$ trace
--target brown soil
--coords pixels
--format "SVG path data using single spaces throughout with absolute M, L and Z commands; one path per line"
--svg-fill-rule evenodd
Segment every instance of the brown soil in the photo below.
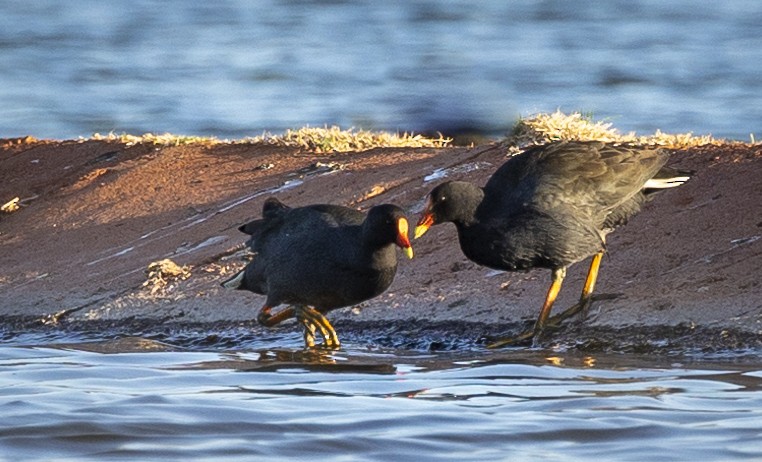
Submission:
M 253 294 L 221 289 L 219 283 L 245 263 L 238 225 L 260 215 L 262 202 L 272 194 L 291 206 L 327 202 L 364 208 L 391 201 L 411 211 L 411 217 L 420 211 L 425 194 L 442 179 L 426 180 L 437 169 L 446 169 L 448 179 L 465 179 L 480 184 L 505 160 L 506 151 L 497 144 L 465 148 L 377 149 L 360 153 L 318 155 L 285 148 L 235 144 L 171 146 L 128 145 L 106 141 L 0 140 L 0 205 L 18 196 L 23 208 L 0 216 L 0 314 L 7 324 L 22 322 L 26 329 L 45 324 L 129 323 L 239 323 L 252 319 L 264 299 Z M 697 333 L 692 346 L 759 347 L 762 330 L 762 284 L 758 281 L 762 252 L 762 146 L 736 144 L 675 151 L 671 164 L 697 172 L 687 185 L 660 194 L 629 224 L 610 236 L 596 292 L 605 296 L 593 306 L 586 327 L 572 326 L 555 335 L 570 341 L 621 343 L 641 334 L 650 342 Z M 517 328 L 536 317 L 549 280 L 548 270 L 500 274 L 467 261 L 458 247 L 453 226 L 435 226 L 423 239 L 413 242 L 417 258 L 401 261 L 397 278 L 388 292 L 357 307 L 331 313 L 342 338 L 366 330 L 380 336 L 377 326 L 396 326 L 410 338 L 435 325 L 438 338 L 475 338 Z M 191 270 L 188 278 L 149 279 L 146 271 L 149 263 L 167 258 Z M 558 307 L 569 305 L 577 299 L 587 267 L 585 262 L 571 268 Z

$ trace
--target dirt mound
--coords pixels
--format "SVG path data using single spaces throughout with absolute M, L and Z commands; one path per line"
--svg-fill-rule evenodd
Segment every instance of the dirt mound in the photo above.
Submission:
M 18 198 L 18 210 L 0 214 L 0 313 L 7 320 L 35 320 L 48 323 L 148 319 L 171 323 L 237 322 L 251 319 L 264 300 L 248 293 L 222 290 L 218 283 L 246 263 L 238 225 L 259 216 L 263 201 L 272 194 L 288 205 L 328 202 L 364 208 L 392 201 L 416 215 L 428 190 L 444 179 L 465 179 L 480 184 L 505 160 L 506 151 L 496 144 L 465 148 L 383 148 L 359 153 L 313 154 L 289 148 L 235 144 L 160 146 L 102 141 L 45 141 L 0 139 L 0 204 Z M 611 235 L 596 292 L 613 295 L 593 304 L 590 326 L 625 333 L 630 328 L 684 326 L 743 332 L 752 337 L 762 333 L 762 288 L 758 276 L 762 246 L 762 150 L 758 145 L 731 144 L 675 151 L 670 164 L 697 172 L 689 184 L 660 194 L 629 224 Z M 500 273 L 474 265 L 462 255 L 452 226 L 439 226 L 414 243 L 416 259 L 402 262 L 392 289 L 376 299 L 331 315 L 332 319 L 352 325 L 387 321 L 442 322 L 458 321 L 503 326 L 535 318 L 547 287 L 550 272 Z M 188 270 L 190 277 L 165 279 L 160 286 L 147 284 L 150 263 L 168 259 Z M 572 266 L 557 307 L 572 304 L 579 294 L 587 264 Z

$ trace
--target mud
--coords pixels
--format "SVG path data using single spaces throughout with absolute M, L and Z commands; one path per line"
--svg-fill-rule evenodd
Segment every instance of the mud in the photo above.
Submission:
M 480 184 L 506 159 L 506 150 L 497 143 L 468 148 L 378 149 L 360 153 L 317 155 L 292 149 L 236 144 L 170 146 L 134 145 L 102 141 L 42 141 L 0 139 L 0 204 L 19 196 L 20 210 L 0 215 L 0 309 L 4 332 L 101 331 L 105 332 L 162 331 L 182 331 L 185 326 L 204 326 L 205 335 L 243 325 L 240 335 L 268 336 L 297 329 L 291 324 L 270 333 L 251 321 L 264 299 L 248 293 L 222 290 L 218 283 L 246 263 L 241 247 L 246 238 L 235 229 L 242 223 L 259 216 L 262 202 L 272 194 L 289 205 L 330 202 L 366 209 L 382 202 L 394 202 L 416 215 L 428 190 L 445 179 L 465 179 Z M 759 348 L 762 329 L 762 287 L 758 279 L 762 251 L 762 146 L 731 144 L 674 151 L 670 164 L 697 172 L 687 185 L 660 194 L 630 223 L 610 236 L 596 291 L 600 296 L 585 324 L 573 323 L 549 334 L 543 345 L 597 351 L 742 351 Z M 550 278 L 548 270 L 504 274 L 480 267 L 462 257 L 452 225 L 434 227 L 423 239 L 413 242 L 417 258 L 401 262 L 397 278 L 388 293 L 355 307 L 335 311 L 330 315 L 342 340 L 419 349 L 481 348 L 488 339 L 520 330 L 536 317 Z M 167 279 L 161 287 L 149 283 L 148 265 L 166 257 L 191 271 L 188 278 Z M 579 295 L 587 264 L 572 266 L 557 306 L 571 305 Z

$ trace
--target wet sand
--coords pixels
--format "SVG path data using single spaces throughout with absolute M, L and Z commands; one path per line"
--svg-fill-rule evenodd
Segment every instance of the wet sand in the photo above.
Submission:
M 0 204 L 19 196 L 22 207 L 17 212 L 0 214 L 0 312 L 6 329 L 124 329 L 250 326 L 253 332 L 268 333 L 251 321 L 265 298 L 219 287 L 219 283 L 246 263 L 241 248 L 246 236 L 237 231 L 238 225 L 260 215 L 262 202 L 272 194 L 291 206 L 327 201 L 362 208 L 391 201 L 417 215 L 427 192 L 442 179 L 466 179 L 481 185 L 506 158 L 506 150 L 498 144 L 445 148 L 377 149 L 359 153 L 317 154 L 286 148 L 238 144 L 162 146 L 101 141 L 41 141 L 0 139 Z M 697 172 L 689 184 L 660 194 L 631 222 L 611 235 L 595 292 L 603 297 L 592 306 L 590 319 L 583 325 L 571 323 L 547 340 L 578 348 L 620 350 L 644 347 L 735 351 L 762 346 L 762 286 L 759 281 L 762 239 L 762 146 L 739 143 L 674 151 L 670 164 Z M 330 316 L 342 338 L 427 348 L 451 348 L 483 344 L 485 338 L 520 329 L 534 320 L 550 279 L 549 270 L 501 274 L 467 261 L 458 247 L 454 227 L 445 224 L 432 229 L 423 239 L 413 242 L 417 258 L 402 261 L 395 282 L 386 294 L 355 307 L 334 311 Z M 162 284 L 146 274 L 149 263 L 166 258 L 186 267 L 190 276 Z M 556 309 L 572 304 L 579 294 L 588 262 L 572 266 Z

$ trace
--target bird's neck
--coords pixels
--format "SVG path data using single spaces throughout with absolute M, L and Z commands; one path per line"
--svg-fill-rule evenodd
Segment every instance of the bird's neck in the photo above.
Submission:
M 397 261 L 395 245 L 393 244 L 386 244 L 376 248 L 371 248 L 369 247 L 364 249 L 358 259 L 361 268 L 369 269 L 374 272 L 388 270 L 395 271 L 397 266 Z

